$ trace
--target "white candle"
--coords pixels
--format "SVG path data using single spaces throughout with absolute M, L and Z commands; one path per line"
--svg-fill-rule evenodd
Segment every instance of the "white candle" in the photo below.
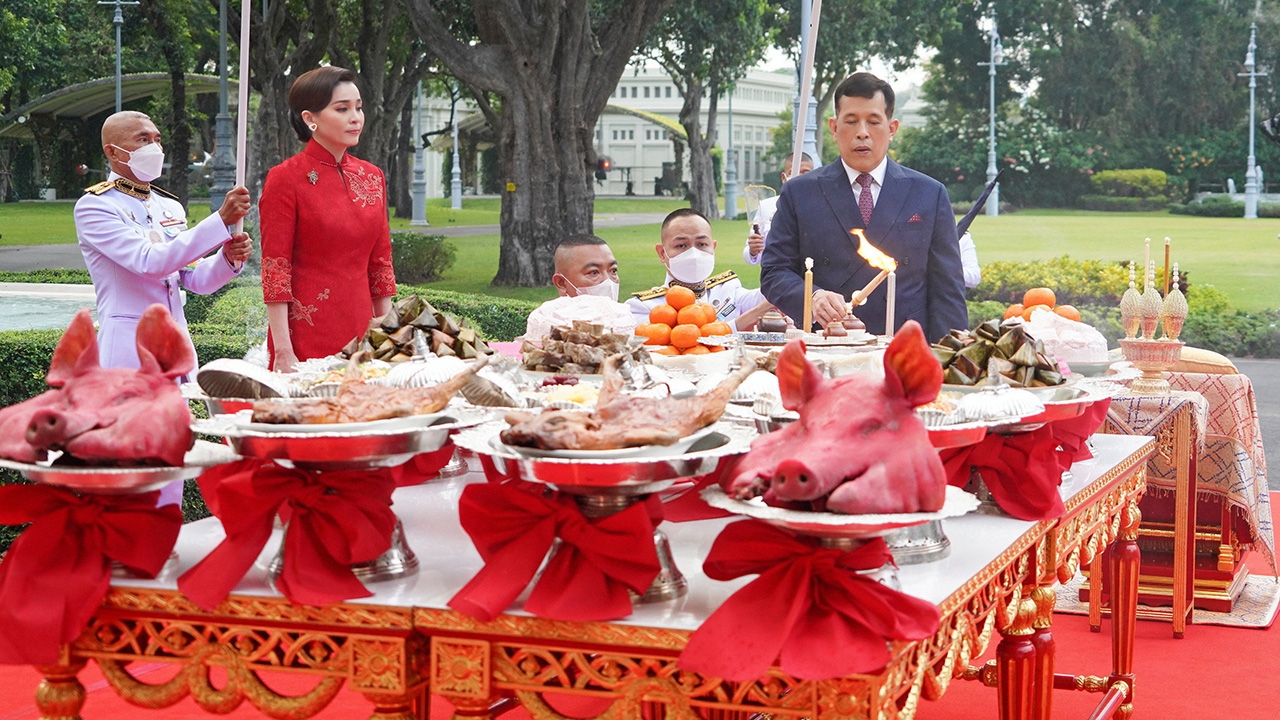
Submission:
M 242 0 L 239 49 L 239 76 L 237 117 L 236 186 L 244 186 L 246 179 L 247 157 L 247 125 L 249 110 L 249 57 L 250 35 L 250 17 L 251 9 L 249 0 Z M 235 224 L 235 232 L 241 232 L 243 227 L 243 218 Z
M 1150 266 L 1150 249 L 1151 239 L 1146 237 L 1145 243 L 1144 266 L 1144 293 L 1146 288 L 1150 286 L 1149 276 L 1148 274 Z
M 896 272 L 890 272 L 888 276 L 887 286 L 885 336 L 893 336 L 895 329 L 896 282 Z

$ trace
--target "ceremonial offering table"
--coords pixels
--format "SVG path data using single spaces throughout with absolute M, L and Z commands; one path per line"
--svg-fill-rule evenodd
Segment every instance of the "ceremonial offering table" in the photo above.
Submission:
M 1152 605 L 1177 604 L 1184 585 L 1176 576 L 1184 569 L 1194 583 L 1194 607 L 1228 613 L 1249 576 L 1244 560 L 1248 552 L 1260 552 L 1274 566 L 1274 543 L 1265 464 L 1254 393 L 1249 379 L 1244 375 L 1169 372 L 1169 382 L 1176 392 L 1162 396 L 1131 395 L 1114 400 L 1106 431 L 1154 435 L 1160 439 L 1160 448 L 1149 469 L 1151 488 L 1143 503 L 1144 522 L 1140 542 L 1143 548 L 1142 603 Z M 1192 479 L 1184 491 L 1178 491 L 1184 478 Z
M 210 712 L 227 712 L 244 698 L 271 717 L 309 717 L 325 705 L 345 682 L 375 703 L 374 718 L 427 718 L 431 694 L 446 697 L 463 717 L 488 717 L 519 701 L 534 718 L 559 718 L 547 694 L 597 698 L 606 717 L 744 718 L 756 712 L 778 717 L 911 719 L 921 698 L 938 699 L 954 678 L 974 679 L 999 688 L 1001 718 L 1049 718 L 1054 687 L 1105 693 L 1106 714 L 1132 712 L 1134 612 L 1136 608 L 1138 499 L 1145 489 L 1145 466 L 1156 445 L 1149 437 L 1094 436 L 1095 459 L 1077 463 L 1062 490 L 1068 514 L 1059 519 L 1031 523 L 981 512 L 943 521 L 953 547 L 949 558 L 898 570 L 904 591 L 939 605 L 942 620 L 937 634 L 923 641 L 894 643 L 891 663 L 879 673 L 803 682 L 776 669 L 751 682 L 728 682 L 680 670 L 676 660 L 694 630 L 731 594 L 752 578 L 717 583 L 702 574 L 702 560 L 728 519 L 664 524 L 677 562 L 689 581 L 688 595 L 672 601 L 637 605 L 632 616 L 606 623 L 552 621 L 529 616 L 518 604 L 489 623 L 449 610 L 446 603 L 483 565 L 458 522 L 457 505 L 464 485 L 483 481 L 479 473 L 397 490 L 394 508 L 422 565 L 415 576 L 371 585 L 371 598 L 317 608 L 292 605 L 268 588 L 266 569 L 279 541 L 275 538 L 231 596 L 211 612 L 203 612 L 176 592 L 173 575 L 152 581 L 118 580 L 85 631 L 65 652 L 61 665 L 48 667 L 36 700 L 45 717 L 76 717 L 85 694 L 74 674 L 92 657 L 119 694 L 140 706 L 165 707 L 188 695 Z M 1053 582 L 1096 560 L 1112 542 L 1115 561 L 1113 667 L 1101 676 L 1054 675 Z M 210 551 L 224 537 L 219 522 L 211 518 L 184 526 L 177 547 L 183 572 Z M 316 676 L 315 689 L 300 698 L 281 697 L 257 680 L 259 670 L 283 670 Z M 128 675 L 129 661 L 181 665 L 174 680 L 152 687 Z M 966 665 L 984 651 L 995 630 L 1002 636 L 996 659 L 981 668 Z M 207 672 L 213 666 L 226 668 L 228 683 L 219 690 L 210 685 Z

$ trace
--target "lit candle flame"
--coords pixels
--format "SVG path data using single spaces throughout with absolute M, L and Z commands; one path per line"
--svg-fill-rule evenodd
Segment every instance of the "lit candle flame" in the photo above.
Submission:
M 894 258 L 887 255 L 870 243 L 866 238 L 862 230 L 855 228 L 849 232 L 859 238 L 857 252 L 860 256 L 867 260 L 868 264 L 883 271 L 890 272 L 896 271 L 897 264 Z

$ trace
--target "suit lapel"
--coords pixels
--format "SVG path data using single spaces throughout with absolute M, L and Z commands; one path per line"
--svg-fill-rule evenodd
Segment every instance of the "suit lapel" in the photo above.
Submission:
M 856 210 L 858 206 L 842 162 L 838 159 L 819 170 L 824 173 L 821 187 L 825 199 L 845 233 L 845 238 L 852 240 L 847 233 L 850 229 L 863 227 L 860 214 Z
M 900 165 L 890 159 L 887 163 L 884 183 L 867 228 L 869 238 L 884 238 L 888 236 L 898 218 L 908 193 L 909 183 Z

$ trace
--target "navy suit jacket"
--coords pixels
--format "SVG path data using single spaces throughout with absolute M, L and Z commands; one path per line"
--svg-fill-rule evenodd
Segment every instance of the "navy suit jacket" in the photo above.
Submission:
M 862 227 L 869 242 L 897 261 L 896 282 L 895 332 L 908 318 L 919 321 L 930 341 L 936 341 L 953 328 L 969 328 L 955 218 L 945 189 L 940 182 L 889 160 L 877 204 L 865 229 L 854 192 L 842 162 L 837 161 L 784 183 L 761 263 L 761 288 L 767 300 L 798 322 L 803 314 L 803 279 L 805 257 L 813 258 L 814 288 L 840 293 L 847 300 L 879 273 L 857 254 L 858 239 L 849 230 Z M 884 334 L 887 280 L 855 312 L 872 334 Z

